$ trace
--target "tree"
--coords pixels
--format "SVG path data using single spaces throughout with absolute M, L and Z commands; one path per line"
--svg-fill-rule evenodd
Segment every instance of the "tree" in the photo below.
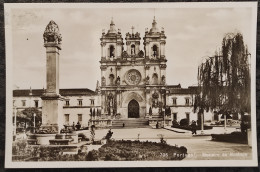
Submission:
M 22 111 L 22 115 L 23 113 L 26 117 L 26 119 L 29 119 L 30 124 L 33 125 L 34 118 L 34 114 L 36 114 L 35 119 L 35 123 L 38 124 L 40 122 L 42 122 L 42 112 L 38 110 L 38 109 L 34 107 L 29 107 L 31 108 L 26 108 Z
M 198 93 L 195 97 L 194 107 L 194 111 L 201 113 L 205 111 L 213 110 L 220 114 L 226 115 L 239 113 L 243 116 L 245 112 L 250 113 L 250 99 L 251 101 L 250 92 L 250 84 L 251 80 L 250 75 L 250 67 L 249 62 L 250 54 L 247 48 L 244 44 L 243 37 L 241 33 L 228 33 L 223 39 L 222 44 L 222 48 L 218 53 L 216 50 L 215 56 L 209 58 L 203 63 L 198 67 Z

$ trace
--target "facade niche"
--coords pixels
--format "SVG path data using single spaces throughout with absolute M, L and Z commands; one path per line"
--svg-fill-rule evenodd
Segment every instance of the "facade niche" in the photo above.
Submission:
M 113 85 L 114 77 L 113 73 L 112 75 L 111 73 L 109 76 L 110 85 Z
M 157 85 L 158 83 L 158 76 L 155 72 L 152 77 L 152 85 Z
M 152 55 L 155 59 L 158 55 L 158 47 L 155 45 L 153 45 L 152 50 Z
M 133 43 L 131 46 L 131 55 L 135 55 L 135 45 Z
M 109 57 L 111 58 L 115 57 L 115 49 L 113 45 L 112 44 L 109 48 Z

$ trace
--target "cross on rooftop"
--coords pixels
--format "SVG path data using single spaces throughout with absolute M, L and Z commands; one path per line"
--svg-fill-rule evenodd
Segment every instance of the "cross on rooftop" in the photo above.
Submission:
M 132 31 L 132 35 L 134 32 L 134 26 L 131 27 Z

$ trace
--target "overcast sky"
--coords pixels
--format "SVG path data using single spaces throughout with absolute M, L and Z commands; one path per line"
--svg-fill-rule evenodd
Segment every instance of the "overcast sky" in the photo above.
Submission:
M 62 43 L 62 49 L 60 53 L 60 88 L 89 88 L 94 90 L 96 85 L 96 81 L 100 79 L 100 65 L 99 61 L 101 57 L 100 38 L 102 34 L 102 29 L 108 30 L 111 19 L 113 17 L 116 28 L 120 28 L 124 39 L 127 32 L 131 32 L 131 27 L 134 26 L 136 31 L 140 33 L 143 39 L 145 28 L 151 28 L 154 14 L 159 28 L 164 27 L 165 33 L 167 37 L 166 43 L 167 73 L 166 79 L 168 85 L 181 84 L 183 88 L 197 84 L 197 67 L 205 56 L 209 56 L 214 55 L 215 50 L 221 48 L 221 42 L 225 33 L 238 31 L 243 34 L 245 43 L 251 48 L 250 41 L 251 22 L 252 12 L 250 8 L 190 8 L 149 9 L 121 9 L 117 8 L 113 9 L 75 9 L 43 8 L 41 9 L 12 9 L 12 16 L 13 66 L 13 83 L 21 89 L 33 87 L 33 89 L 45 87 L 46 74 L 46 54 L 43 45 L 43 33 L 50 20 L 54 20 L 58 25 L 63 38 Z M 140 47 L 143 51 L 143 43 L 141 39 Z

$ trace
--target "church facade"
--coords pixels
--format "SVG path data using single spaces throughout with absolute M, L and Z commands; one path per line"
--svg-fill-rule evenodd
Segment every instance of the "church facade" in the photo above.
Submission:
M 106 33 L 103 29 L 100 40 L 101 50 L 100 66 L 101 74 L 101 84 L 97 83 L 97 87 L 95 91 L 87 89 L 60 89 L 61 96 L 65 97 L 64 101 L 63 110 L 64 118 L 62 122 L 67 125 L 79 122 L 84 126 L 95 125 L 101 127 L 113 126 L 115 121 L 126 120 L 146 120 L 148 124 L 152 126 L 159 123 L 165 125 L 170 125 L 173 120 L 179 121 L 185 117 L 190 121 L 199 119 L 199 116 L 193 112 L 193 105 L 194 97 L 197 91 L 196 87 L 183 88 L 179 85 L 167 85 L 166 78 L 167 58 L 165 55 L 166 36 L 163 28 L 158 30 L 156 19 L 154 17 L 151 29 L 146 29 L 143 39 L 143 45 L 142 47 L 140 33 L 134 31 L 133 27 L 131 33 L 127 33 L 124 40 L 120 29 L 116 29 L 115 22 L 111 21 L 109 30 Z M 44 90 L 14 90 L 14 105 L 21 111 L 29 106 L 37 105 L 37 109 L 41 109 L 41 96 L 44 94 Z M 212 113 L 205 113 L 205 120 L 214 120 Z M 25 103 L 26 101 L 30 101 L 29 105 Z M 30 104 L 34 101 L 34 105 Z
M 120 114 L 122 118 L 145 118 L 149 113 L 149 108 L 156 109 L 166 104 L 166 62 L 167 62 L 164 49 L 166 42 L 166 37 L 163 31 L 158 30 L 156 21 L 154 20 L 150 31 L 146 30 L 144 38 L 144 51 L 141 50 L 140 43 L 141 38 L 138 32 L 127 33 L 125 38 L 126 42 L 126 51 L 123 47 L 123 39 L 120 30 L 116 30 L 113 21 L 111 22 L 110 27 L 107 33 L 102 32 L 101 43 L 102 54 L 100 63 L 101 73 L 101 85 L 100 89 L 101 93 L 101 109 L 103 114 L 113 115 L 111 114 Z

